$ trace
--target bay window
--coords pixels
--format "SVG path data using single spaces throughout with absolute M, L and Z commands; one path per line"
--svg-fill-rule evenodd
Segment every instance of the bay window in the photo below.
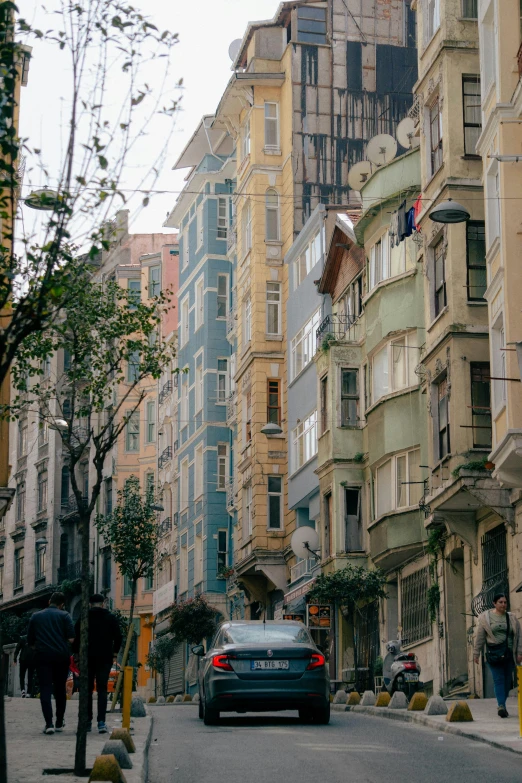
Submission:
M 372 403 L 377 402 L 380 398 L 397 391 L 417 385 L 418 379 L 414 371 L 418 363 L 418 353 L 415 332 L 409 332 L 389 342 L 374 355 L 371 361 Z
M 376 516 L 379 517 L 392 511 L 416 506 L 423 495 L 424 487 L 420 466 L 420 449 L 416 448 L 393 456 L 376 469 Z

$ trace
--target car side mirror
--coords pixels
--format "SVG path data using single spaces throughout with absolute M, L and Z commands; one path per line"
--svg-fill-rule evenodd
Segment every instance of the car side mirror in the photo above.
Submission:
M 204 646 L 200 644 L 195 646 L 190 649 L 192 649 L 192 653 L 197 656 L 201 656 L 205 655 L 205 651 Z

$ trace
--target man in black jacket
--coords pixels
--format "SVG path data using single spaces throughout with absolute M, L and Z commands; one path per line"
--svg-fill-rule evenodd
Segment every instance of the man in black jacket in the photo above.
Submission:
M 14 655 L 14 663 L 16 664 L 19 657 L 19 674 L 21 694 L 22 698 L 29 697 L 33 697 L 35 662 L 35 650 L 27 643 L 27 635 L 22 635 L 19 638 Z M 25 684 L 26 675 L 27 673 L 27 692 Z
M 98 700 L 97 713 L 98 733 L 106 733 L 107 689 L 108 681 L 113 662 L 117 657 L 122 641 L 122 637 L 118 621 L 115 616 L 104 607 L 104 597 L 100 594 L 94 594 L 90 599 L 90 605 L 88 625 L 89 687 L 89 696 L 88 709 L 89 724 L 88 731 L 92 728 L 93 711 L 92 696 L 95 680 Z M 81 620 L 76 622 L 74 649 L 77 653 L 80 646 Z

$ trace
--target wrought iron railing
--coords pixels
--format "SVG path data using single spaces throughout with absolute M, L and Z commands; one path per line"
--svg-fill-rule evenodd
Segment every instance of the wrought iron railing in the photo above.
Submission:
M 299 562 L 295 565 L 291 567 L 290 572 L 290 582 L 292 583 L 304 576 L 313 574 L 312 573 L 315 562 L 315 559 L 309 558 Z
M 488 532 L 481 538 L 483 582 L 481 591 L 472 600 L 471 605 L 473 614 L 477 616 L 485 610 L 493 607 L 493 598 L 496 592 L 505 592 L 509 596 L 506 529 L 501 525 Z
M 422 100 L 418 95 L 414 97 L 412 105 L 407 113 L 409 117 L 413 119 L 417 124 L 420 120 L 422 109 Z
M 237 487 L 236 482 L 232 479 L 228 479 L 225 484 L 227 503 L 227 507 L 230 508 L 235 505 L 235 496 L 237 492 Z
M 228 227 L 227 232 L 227 253 L 230 252 L 235 245 L 237 240 L 237 236 L 236 223 L 234 223 Z
M 66 516 L 70 514 L 74 513 L 78 511 L 78 503 L 75 495 L 73 494 L 66 499 L 62 499 L 61 504 L 61 512 L 62 516 Z M 80 500 L 80 504 L 83 504 L 84 508 L 88 503 L 88 498 L 89 497 L 85 496 Z
M 318 351 L 322 346 L 324 341 L 330 339 L 335 340 L 339 340 L 343 339 L 350 328 L 357 320 L 354 316 L 348 315 L 342 315 L 330 314 L 323 319 L 316 332 L 316 347 Z
M 172 518 L 169 516 L 164 519 L 159 523 L 158 528 L 158 532 L 160 537 L 172 530 Z
M 227 423 L 234 419 L 236 411 L 236 393 L 231 393 L 226 400 L 227 404 Z
M 230 308 L 227 315 L 227 334 L 233 331 L 237 318 L 237 308 L 234 302 Z
M 430 636 L 432 632 L 432 624 L 430 618 L 428 606 L 428 593 L 429 573 L 428 568 L 422 568 L 401 580 L 401 588 L 402 630 L 404 644 L 412 644 Z
M 161 404 L 169 397 L 173 390 L 173 384 L 172 380 L 168 380 L 163 386 L 160 392 L 159 397 L 159 403 Z
M 162 452 L 159 458 L 158 463 L 160 469 L 168 462 L 172 459 L 172 447 L 168 445 Z
M 73 580 L 81 578 L 82 574 L 82 564 L 80 560 L 75 562 L 58 568 L 58 581 L 61 582 L 65 580 Z

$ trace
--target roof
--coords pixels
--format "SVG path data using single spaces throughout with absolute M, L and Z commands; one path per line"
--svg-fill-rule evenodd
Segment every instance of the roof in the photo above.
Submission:
M 357 220 L 358 214 L 354 213 L 339 212 L 336 217 L 335 226 L 331 238 L 322 275 L 318 284 L 318 293 L 324 294 L 332 292 L 339 273 L 345 252 L 350 250 L 357 245 L 354 224 Z
M 214 154 L 223 142 L 227 133 L 222 129 L 213 128 L 212 123 L 214 119 L 214 115 L 204 115 L 182 152 L 172 167 L 174 170 L 197 166 L 206 154 Z M 233 143 L 231 139 L 230 148 L 227 152 L 230 153 L 233 147 Z

